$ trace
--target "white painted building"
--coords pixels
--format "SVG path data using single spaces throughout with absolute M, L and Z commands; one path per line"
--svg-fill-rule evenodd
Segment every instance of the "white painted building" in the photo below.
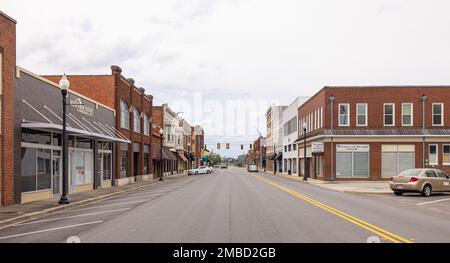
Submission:
M 269 109 L 266 114 L 267 124 L 267 134 L 266 138 L 267 150 L 267 171 L 274 172 L 282 172 L 283 169 L 282 164 L 283 140 L 283 111 L 287 106 L 283 106 L 271 105 Z
M 298 139 L 298 109 L 302 104 L 308 100 L 308 97 L 297 97 L 292 103 L 283 110 L 282 116 L 283 130 L 282 137 L 283 153 L 282 157 L 283 161 L 283 173 L 287 174 L 298 175 L 298 155 L 297 146 L 294 142 Z

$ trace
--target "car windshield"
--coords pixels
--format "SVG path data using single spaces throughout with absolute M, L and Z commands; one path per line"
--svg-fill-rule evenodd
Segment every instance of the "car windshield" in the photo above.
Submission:
M 400 173 L 400 176 L 412 177 L 417 176 L 420 174 L 421 170 L 419 169 L 410 169 L 412 170 L 407 170 Z

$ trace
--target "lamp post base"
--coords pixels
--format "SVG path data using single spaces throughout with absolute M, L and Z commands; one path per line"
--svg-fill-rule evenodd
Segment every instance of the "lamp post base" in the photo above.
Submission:
M 68 204 L 70 203 L 68 197 L 66 196 L 62 196 L 60 199 L 59 204 L 64 205 Z
M 160 177 L 159 181 L 164 181 L 163 177 Z
M 304 177 L 303 180 L 304 181 L 308 181 L 308 178 Z

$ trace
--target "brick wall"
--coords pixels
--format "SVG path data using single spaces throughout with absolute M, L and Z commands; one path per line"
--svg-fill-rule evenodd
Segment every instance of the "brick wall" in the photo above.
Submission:
M 0 181 L 1 203 L 2 206 L 11 205 L 15 202 L 14 189 L 13 167 L 14 163 L 13 153 L 14 139 L 13 131 L 14 117 L 14 109 L 13 105 L 14 95 L 14 76 L 16 61 L 16 22 L 4 14 L 0 12 L 0 52 L 2 55 L 2 92 L 0 96 L 1 100 L 1 120 L 0 155 Z

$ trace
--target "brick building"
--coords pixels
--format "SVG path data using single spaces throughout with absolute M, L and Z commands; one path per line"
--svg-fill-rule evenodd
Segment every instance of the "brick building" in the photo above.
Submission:
M 197 167 L 201 166 L 205 164 L 203 160 L 202 159 L 205 150 L 204 137 L 204 132 L 203 128 L 199 125 L 196 125 L 192 127 L 192 137 L 193 141 L 192 143 L 193 147 L 192 148 L 194 156 L 194 163 L 196 167 Z
M 114 158 L 115 173 L 114 174 L 114 184 L 118 186 L 141 180 L 149 180 L 153 178 L 152 170 L 151 145 L 152 133 L 151 135 L 153 96 L 145 94 L 145 89 L 136 86 L 135 81 L 131 78 L 126 78 L 122 73 L 122 69 L 117 66 L 111 66 L 112 73 L 108 75 L 71 75 L 67 76 L 71 84 L 71 89 L 85 96 L 116 110 L 116 120 L 115 127 L 118 132 L 126 138 L 131 141 L 131 144 L 120 143 L 115 145 Z M 59 80 L 62 76 L 44 76 L 53 82 Z
M 412 168 L 427 167 L 434 167 L 450 173 L 450 86 L 386 86 L 382 87 L 325 87 L 311 98 L 298 109 L 299 131 L 298 145 L 299 169 L 302 175 L 306 174 L 310 177 L 325 180 L 386 180 L 404 170 Z M 306 168 L 304 164 L 304 135 L 306 134 Z
M 16 61 L 16 21 L 0 11 L 0 111 L 0 158 L 0 206 L 10 205 L 15 202 L 14 197 L 13 163 L 14 163 L 13 149 L 14 143 L 13 133 L 14 113 L 14 77 Z

